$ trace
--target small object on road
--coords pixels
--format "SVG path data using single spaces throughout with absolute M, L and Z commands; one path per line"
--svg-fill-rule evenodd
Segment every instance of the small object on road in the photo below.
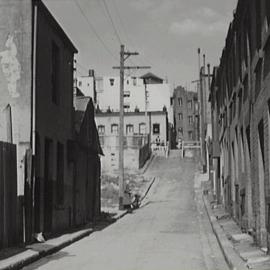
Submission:
M 138 209 L 140 206 L 140 202 L 141 204 L 140 199 L 140 195 L 139 194 L 135 194 L 134 196 L 134 200 L 132 202 L 132 208 L 134 209 Z
M 35 233 L 33 236 L 36 241 L 40 243 L 44 243 L 46 241 L 44 237 L 42 232 L 38 233 Z

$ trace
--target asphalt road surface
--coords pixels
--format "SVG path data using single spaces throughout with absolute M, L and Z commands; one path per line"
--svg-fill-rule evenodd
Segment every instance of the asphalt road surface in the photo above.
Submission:
M 127 215 L 115 223 L 101 231 L 95 232 L 90 236 L 79 241 L 53 255 L 46 257 L 23 269 L 41 269 L 56 270 L 67 269 L 82 270 L 86 269 L 101 270 L 198 270 L 228 269 L 213 232 L 201 200 L 199 186 L 194 177 L 196 166 L 192 160 L 181 161 L 176 151 L 169 159 L 161 158 L 156 158 L 147 173 L 156 177 L 156 181 L 151 189 L 145 204 L 139 209 Z

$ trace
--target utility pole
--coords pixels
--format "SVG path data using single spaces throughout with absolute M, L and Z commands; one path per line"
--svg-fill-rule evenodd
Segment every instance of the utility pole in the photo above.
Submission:
M 148 122 L 147 110 L 148 100 L 147 101 L 148 97 L 147 86 L 147 82 L 145 78 L 143 79 L 145 90 L 145 134 L 147 134 L 148 128 L 147 122 Z
M 119 113 L 119 209 L 122 210 L 124 209 L 124 205 L 123 203 L 125 186 L 124 173 L 124 70 L 126 69 L 130 70 L 131 69 L 142 69 L 151 68 L 148 66 L 125 66 L 124 64 L 126 59 L 131 56 L 133 55 L 137 55 L 140 53 L 136 52 L 131 52 L 125 51 L 125 46 L 121 44 L 120 51 L 120 66 L 114 67 L 112 68 L 115 69 L 120 69 L 120 99 L 119 106 L 120 104 Z
M 124 158 L 123 156 L 124 146 L 124 103 L 124 54 L 124 45 L 121 45 L 120 54 L 120 98 L 119 107 L 120 105 L 119 114 L 119 209 L 123 211 L 124 185 Z
M 201 69 L 201 52 L 199 47 L 198 49 L 198 70 L 199 74 L 198 87 L 198 94 L 199 116 L 199 124 L 198 128 L 199 132 L 200 146 L 201 160 L 202 158 L 202 153 L 203 155 L 202 146 L 202 142 L 203 144 L 202 137 L 202 122 L 203 116 L 201 112 L 203 104 L 202 103 L 201 97 L 202 93 L 201 89 L 202 89 Z

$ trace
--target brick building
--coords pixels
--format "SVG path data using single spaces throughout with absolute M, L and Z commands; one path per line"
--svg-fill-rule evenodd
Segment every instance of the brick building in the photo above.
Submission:
M 198 140 L 198 130 L 199 124 L 198 120 L 199 115 L 198 104 L 198 97 L 196 92 L 186 91 L 183 87 L 179 86 L 174 89 L 173 98 L 172 97 L 173 103 L 173 108 L 174 124 L 176 135 L 176 143 L 180 139 L 187 141 L 193 141 Z
M 226 39 L 226 43 L 221 56 L 219 67 L 214 69 L 210 98 L 212 111 L 213 137 L 213 147 L 212 156 L 215 161 L 215 190 L 218 200 L 225 204 L 226 208 L 244 229 L 252 231 L 256 242 L 261 246 L 269 246 L 270 220 L 270 99 L 270 0 L 239 0 L 234 14 L 234 18 L 230 25 Z

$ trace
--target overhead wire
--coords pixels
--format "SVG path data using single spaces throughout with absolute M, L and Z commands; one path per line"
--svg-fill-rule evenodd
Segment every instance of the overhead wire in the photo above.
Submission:
M 102 0 L 103 3 L 106 11 L 111 22 L 111 24 L 113 28 L 115 35 L 117 38 L 121 46 L 122 42 L 120 36 L 112 18 L 110 11 L 106 2 L 106 0 Z
M 118 18 L 122 29 L 125 36 L 125 38 L 128 44 L 129 43 L 133 48 L 134 49 L 138 46 L 135 46 L 135 44 L 128 33 L 128 32 L 125 26 L 124 19 L 123 21 L 122 16 L 118 9 L 116 4 L 115 1 L 115 0 L 112 1 L 114 8 L 114 9 L 116 12 L 116 14 Z M 130 62 L 134 65 L 138 65 L 136 64 L 135 64 L 138 61 L 133 62 L 135 61 L 131 60 L 130 58 Z M 142 64 L 142 63 L 140 60 L 139 62 Z M 137 70 L 133 71 L 136 72 L 137 72 Z
M 118 60 L 118 59 L 112 52 L 108 47 L 103 40 L 99 35 L 95 29 L 95 28 L 92 24 L 88 18 L 85 14 L 78 1 L 79 0 L 74 0 L 74 1 L 80 12 L 83 16 L 93 32 L 97 38 L 103 46 L 104 48 L 113 58 Z
M 120 45 L 123 44 L 119 29 L 116 26 L 116 24 L 114 20 L 111 12 L 110 11 L 109 7 L 106 2 L 106 0 L 102 0 L 103 4 L 103 6 L 99 0 L 97 0 L 98 4 L 100 4 L 100 5 L 105 16 L 108 17 L 109 20 L 115 35 Z M 135 73 L 137 70 L 132 71 L 130 70 L 125 70 L 124 72 L 126 76 L 131 76 L 131 73 Z M 135 66 L 137 66 L 131 58 L 126 59 Z M 126 41 L 128 41 L 127 39 L 126 37 Z M 90 6 L 89 2 L 88 3 Z
M 76 63 L 78 67 L 79 67 L 83 70 L 88 72 L 88 69 L 79 63 L 78 64 L 78 60 Z

